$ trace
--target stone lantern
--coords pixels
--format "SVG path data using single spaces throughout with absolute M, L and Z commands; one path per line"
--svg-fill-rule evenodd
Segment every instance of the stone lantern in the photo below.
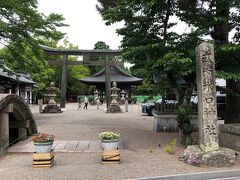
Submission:
M 94 91 L 94 95 L 95 99 L 97 97 L 99 97 L 99 93 L 97 89 Z
M 55 92 L 58 91 L 58 88 L 55 87 L 55 83 L 53 82 L 52 82 L 51 81 L 50 86 L 51 87 L 47 88 L 48 93 L 44 95 L 46 96 L 44 97 L 48 97 L 50 99 L 48 103 L 43 110 L 42 113 L 60 113 L 62 112 L 60 108 L 57 104 L 54 99 L 56 96 Z
M 125 97 L 126 93 L 123 89 L 120 93 L 121 97 L 122 98 L 120 99 L 125 101 Z
M 50 84 L 50 88 L 49 86 L 48 91 L 49 93 L 47 95 L 50 99 L 48 103 L 50 105 L 55 105 L 56 103 L 54 99 L 56 96 L 55 92 L 56 90 L 55 84 L 56 83 L 52 82 Z
M 119 113 L 123 111 L 121 109 L 117 102 L 119 88 L 117 88 L 117 83 L 115 82 L 113 82 L 112 86 L 114 87 L 110 88 L 112 101 L 111 102 L 111 103 L 106 112 L 109 113 Z

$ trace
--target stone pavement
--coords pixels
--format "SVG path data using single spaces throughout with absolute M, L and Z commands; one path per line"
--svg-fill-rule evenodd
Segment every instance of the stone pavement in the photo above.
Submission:
M 10 152 L 3 156 L 0 156 L 0 180 L 43 180 L 95 180 L 135 179 L 137 178 L 150 177 L 206 171 L 239 168 L 238 164 L 237 166 L 226 168 L 211 168 L 190 166 L 178 160 L 185 147 L 180 146 L 180 137 L 178 133 L 155 133 L 153 130 L 153 117 L 140 115 L 138 105 L 129 106 L 129 112 L 114 114 L 106 114 L 104 111 L 105 107 L 101 106 L 99 111 L 96 106 L 89 106 L 88 110 L 77 110 L 77 103 L 70 103 L 66 107 L 68 111 L 58 114 L 38 114 L 38 106 L 30 106 L 36 121 L 39 132 L 54 134 L 56 143 L 55 149 L 58 143 L 62 150 L 73 149 L 81 144 L 85 141 L 89 142 L 89 148 L 91 143 L 99 143 L 99 134 L 104 131 L 115 131 L 120 132 L 122 141 L 124 145 L 124 149 L 120 151 L 120 155 L 121 163 L 114 165 L 103 165 L 101 162 L 101 151 L 89 152 L 55 152 L 55 161 L 54 166 L 50 169 L 32 169 L 32 153 Z M 171 139 L 177 139 L 176 153 L 173 155 L 169 154 L 164 151 L 164 147 Z M 27 145 L 32 152 L 30 139 L 29 139 L 13 146 L 12 148 Z

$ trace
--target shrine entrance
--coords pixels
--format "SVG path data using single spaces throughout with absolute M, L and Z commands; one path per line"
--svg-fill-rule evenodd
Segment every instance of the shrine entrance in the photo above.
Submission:
M 116 62 L 110 61 L 110 57 L 113 56 L 118 56 L 122 54 L 122 50 L 82 50 L 78 49 L 72 50 L 61 49 L 49 47 L 43 45 L 39 45 L 40 47 L 45 53 L 53 55 L 62 55 L 63 59 L 61 60 L 49 61 L 49 64 L 55 66 L 61 66 L 62 71 L 61 86 L 61 93 L 60 108 L 65 108 L 66 100 L 67 75 L 67 66 L 70 65 L 85 65 L 104 66 L 105 68 L 105 79 L 106 99 L 106 106 L 108 107 L 110 104 L 110 93 L 111 83 L 110 70 L 111 66 L 122 65 L 124 64 L 121 62 Z M 83 61 L 68 61 L 68 56 L 70 55 L 83 56 Z M 105 61 L 92 61 L 92 58 L 96 56 L 105 56 Z
M 121 94 L 122 93 L 126 95 L 126 93 L 128 97 L 131 98 L 131 96 L 132 86 L 141 85 L 143 81 L 143 79 L 142 78 L 138 78 L 131 75 L 124 71 L 124 69 L 118 66 L 114 66 L 113 64 L 110 69 L 111 81 L 117 83 L 117 87 L 119 88 L 121 92 L 118 92 Z M 100 97 L 103 97 L 105 92 L 105 79 L 106 73 L 105 69 L 102 69 L 102 70 L 90 77 L 80 79 L 80 81 L 84 83 L 85 84 L 92 85 L 96 86 L 96 88 L 99 93 Z

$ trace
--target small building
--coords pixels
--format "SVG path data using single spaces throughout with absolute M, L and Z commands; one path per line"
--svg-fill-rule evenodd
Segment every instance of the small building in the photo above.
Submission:
M 25 100 L 26 103 L 31 104 L 33 100 L 32 91 L 33 88 L 37 83 L 32 80 L 29 74 L 17 73 L 13 71 L 10 69 L 5 65 L 3 60 L 0 60 L 0 65 L 1 63 L 0 70 L 0 93 L 9 94 L 15 94 L 21 97 Z
M 121 90 L 124 90 L 128 92 L 129 94 L 130 97 L 131 95 L 131 90 L 133 86 L 140 85 L 142 84 L 143 80 L 142 78 L 138 78 L 131 75 L 126 72 L 121 68 L 117 66 L 111 66 L 110 71 L 110 78 L 111 82 L 115 82 L 117 83 L 117 87 Z M 106 76 L 105 72 L 105 68 L 103 69 L 91 77 L 80 79 L 80 81 L 86 84 L 90 85 L 94 85 L 100 94 L 101 97 L 104 97 L 105 93 L 105 76 Z

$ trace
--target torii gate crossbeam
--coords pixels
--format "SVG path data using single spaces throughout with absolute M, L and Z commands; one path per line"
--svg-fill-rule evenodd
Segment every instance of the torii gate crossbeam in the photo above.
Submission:
M 101 65 L 105 66 L 106 76 L 105 74 L 106 90 L 106 101 L 107 107 L 109 106 L 110 102 L 110 90 L 111 86 L 110 71 L 110 66 L 113 65 L 118 65 L 122 63 L 118 62 L 110 62 L 109 60 L 109 56 L 118 56 L 122 54 L 122 50 L 88 50 L 74 49 L 70 50 L 64 49 L 54 48 L 42 45 L 38 45 L 45 53 L 55 55 L 63 55 L 63 60 L 58 60 L 49 62 L 50 65 L 59 66 L 63 67 L 62 68 L 61 89 L 61 97 L 60 106 L 61 108 L 65 108 L 66 95 L 67 79 L 67 66 L 70 65 Z M 70 55 L 83 56 L 83 61 L 68 61 L 68 56 Z M 91 57 L 93 57 L 94 56 L 105 56 L 105 61 L 101 62 L 102 61 L 91 61 Z

